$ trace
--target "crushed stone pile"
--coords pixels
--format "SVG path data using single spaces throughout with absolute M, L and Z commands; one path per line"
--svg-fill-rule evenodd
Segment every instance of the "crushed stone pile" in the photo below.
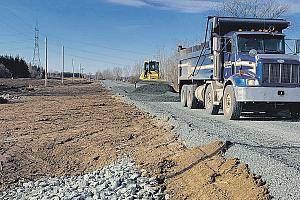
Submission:
M 126 199 L 130 200 L 137 199 L 148 199 L 161 200 L 168 199 L 167 195 L 162 190 L 159 186 L 157 180 L 154 178 L 150 178 L 144 177 L 136 166 L 134 161 L 128 158 L 122 158 L 114 164 L 88 174 L 81 176 L 64 176 L 56 178 L 47 178 L 32 182 L 25 183 L 21 186 L 2 193 L 0 193 L 0 199 L 27 199 L 36 200 L 40 199 L 75 200 L 94 199 L 109 200 Z
M 146 84 L 139 87 L 134 90 L 133 93 L 153 94 L 157 95 L 158 94 L 163 94 L 169 92 L 175 93 L 175 91 L 173 87 L 168 84 L 162 83 L 149 83 L 151 84 Z

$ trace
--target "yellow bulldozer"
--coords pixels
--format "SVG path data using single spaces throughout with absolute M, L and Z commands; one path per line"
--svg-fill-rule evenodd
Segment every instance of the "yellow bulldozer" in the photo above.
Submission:
M 159 62 L 151 60 L 149 61 L 145 61 L 144 64 L 143 71 L 140 76 L 140 80 L 142 81 L 153 80 L 158 80 L 160 79 L 160 75 Z

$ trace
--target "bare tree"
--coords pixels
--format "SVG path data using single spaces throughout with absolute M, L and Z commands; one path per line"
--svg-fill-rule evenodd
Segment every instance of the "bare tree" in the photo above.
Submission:
M 115 67 L 112 69 L 112 73 L 114 80 L 121 80 L 122 74 L 122 68 L 120 67 Z
M 172 52 L 168 54 L 166 52 L 164 48 L 161 48 L 157 53 L 157 59 L 160 63 L 160 67 L 161 77 L 164 81 L 165 80 L 172 82 L 176 87 L 178 80 L 178 71 L 179 55 L 176 49 Z
M 132 67 L 130 66 L 124 66 L 122 69 L 122 75 L 127 78 L 131 76 L 132 71 Z
M 217 10 L 219 16 L 243 17 L 264 18 L 278 18 L 287 13 L 289 9 L 289 5 L 278 0 L 224 0 L 222 6 L 218 7 Z
M 135 63 L 132 67 L 132 73 L 131 71 L 132 76 L 137 77 L 137 79 L 140 75 L 142 71 L 143 67 L 143 62 L 141 61 L 139 61 Z
M 167 54 L 166 56 L 165 48 L 162 48 L 158 50 L 157 53 L 157 61 L 159 61 L 160 65 L 160 78 L 163 79 L 168 79 L 166 78 L 167 74 L 167 70 L 168 66 L 166 64 Z
M 127 79 L 128 77 L 129 82 L 134 83 L 139 81 L 140 74 L 142 73 L 143 66 L 143 62 L 141 61 L 136 62 L 134 65 L 133 65 L 130 67 L 125 70 L 128 74 Z M 129 70 L 130 68 L 130 72 Z
M 101 71 L 97 71 L 95 75 L 96 80 L 100 80 L 104 79 L 104 77 Z
M 113 75 L 111 71 L 112 70 L 106 69 L 102 71 L 103 78 L 106 79 L 113 80 Z

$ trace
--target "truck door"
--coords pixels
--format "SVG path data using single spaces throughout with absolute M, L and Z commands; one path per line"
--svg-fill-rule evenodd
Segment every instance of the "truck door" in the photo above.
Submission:
M 227 79 L 235 73 L 234 70 L 234 52 L 233 43 L 232 39 L 228 39 L 230 38 L 226 39 L 225 40 L 225 44 L 224 61 L 224 79 Z

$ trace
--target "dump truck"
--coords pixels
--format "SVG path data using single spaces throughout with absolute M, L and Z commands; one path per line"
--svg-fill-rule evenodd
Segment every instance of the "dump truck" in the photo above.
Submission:
M 140 80 L 144 81 L 144 80 L 148 81 L 153 80 L 159 80 L 160 78 L 160 73 L 159 62 L 158 62 L 154 60 L 149 60 L 144 62 L 143 70 L 140 76 Z
M 205 108 L 208 113 L 212 115 L 217 115 L 222 108 L 226 118 L 232 120 L 239 119 L 242 114 L 248 112 L 253 113 L 262 112 L 273 115 L 278 111 L 282 109 L 288 109 L 292 117 L 300 117 L 300 76 L 299 59 L 298 54 L 300 50 L 300 40 L 288 40 L 283 32 L 289 27 L 290 23 L 283 19 L 273 19 L 239 18 L 210 16 L 207 20 L 204 43 L 189 47 L 178 46 L 178 49 L 180 57 L 178 65 L 178 83 L 181 99 L 181 104 L 186 107 L 192 108 Z

